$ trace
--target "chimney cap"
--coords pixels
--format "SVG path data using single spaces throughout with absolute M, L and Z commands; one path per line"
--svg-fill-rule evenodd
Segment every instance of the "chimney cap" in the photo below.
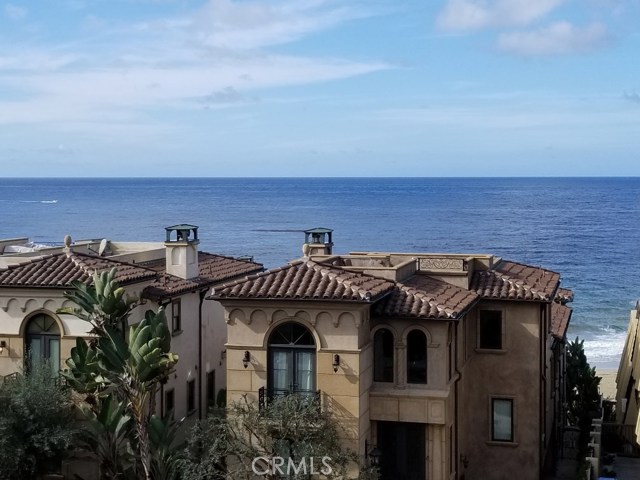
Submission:
M 186 230 L 197 230 L 199 227 L 195 225 L 187 224 L 178 224 L 173 226 L 165 227 L 166 232 L 167 231 Z
M 174 243 L 178 242 L 197 243 L 198 241 L 198 226 L 189 224 L 180 224 L 168 227 L 165 227 L 166 235 L 166 243 Z M 172 232 L 176 232 L 175 239 L 171 240 Z
M 316 227 L 316 228 L 305 230 L 304 229 L 304 233 L 308 234 L 317 233 L 321 233 L 319 234 L 326 233 L 332 233 L 334 229 L 330 229 L 321 227 Z

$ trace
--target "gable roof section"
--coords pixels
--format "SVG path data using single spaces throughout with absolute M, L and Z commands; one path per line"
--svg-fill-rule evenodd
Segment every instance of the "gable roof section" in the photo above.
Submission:
M 79 281 L 89 285 L 93 273 L 117 268 L 116 280 L 122 285 L 136 283 L 141 281 L 154 279 L 157 275 L 155 271 L 147 268 L 102 257 L 94 256 L 70 251 L 33 259 L 17 265 L 11 265 L 0 271 L 0 287 L 41 288 L 70 288 L 73 281 Z
M 405 317 L 443 319 L 456 319 L 461 317 L 479 298 L 476 293 L 434 278 L 423 275 L 415 275 L 407 281 L 397 284 L 392 293 L 377 305 L 375 310 L 378 315 L 392 317 Z
M 147 267 L 156 270 L 159 274 L 157 280 L 143 290 L 142 297 L 154 300 L 158 300 L 182 294 L 187 292 L 196 290 L 243 275 L 263 270 L 263 265 L 255 262 L 202 252 L 198 252 L 199 276 L 192 279 L 184 279 L 165 273 L 165 260 L 163 259 L 146 264 Z
M 564 305 L 574 300 L 574 293 L 572 290 L 565 288 L 558 288 L 556 295 L 554 299 L 557 303 Z
M 572 313 L 572 309 L 563 305 L 554 302 L 551 307 L 551 332 L 553 336 L 559 340 L 564 340 L 566 335 Z
M 559 285 L 560 277 L 558 273 L 549 270 L 509 261 L 501 261 L 492 270 L 476 271 L 473 276 L 470 289 L 484 299 L 534 301 L 549 302 L 553 300 Z
M 372 303 L 381 298 L 392 290 L 395 282 L 361 273 L 352 272 L 309 261 L 297 261 L 281 267 L 226 284 L 212 293 L 211 298 L 216 299 L 272 299 L 342 301 Z

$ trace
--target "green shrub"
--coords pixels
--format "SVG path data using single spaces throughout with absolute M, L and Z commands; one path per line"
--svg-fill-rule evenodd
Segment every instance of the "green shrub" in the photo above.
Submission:
M 5 381 L 0 387 L 0 478 L 9 480 L 31 478 L 40 473 L 53 473 L 59 471 L 62 456 L 72 446 L 77 432 L 73 418 L 72 406 L 68 390 L 61 385 L 57 377 L 52 376 L 50 365 L 32 365 L 28 375 L 20 375 L 13 379 Z

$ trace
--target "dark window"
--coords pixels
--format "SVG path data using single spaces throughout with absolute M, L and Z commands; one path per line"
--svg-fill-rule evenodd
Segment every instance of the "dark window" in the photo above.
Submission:
M 281 325 L 274 330 L 269 339 L 269 364 L 268 387 L 270 395 L 285 395 L 291 393 L 311 393 L 315 391 L 315 360 L 316 352 L 315 341 L 310 331 L 302 325 L 294 322 L 288 322 Z
M 172 332 L 177 332 L 181 331 L 181 303 L 180 299 L 172 301 Z
M 215 385 L 215 369 L 207 373 L 206 382 L 206 389 L 207 407 L 214 407 L 216 400 L 215 396 L 216 392 Z
M 496 441 L 513 442 L 513 399 L 496 398 L 492 398 L 492 429 L 491 440 Z
M 175 404 L 175 396 L 174 389 L 170 389 L 165 391 L 164 407 L 164 416 L 170 414 L 173 419 L 174 414 Z
M 422 331 L 416 330 L 412 330 L 407 337 L 407 379 L 408 383 L 417 383 L 422 384 L 427 383 L 427 347 L 426 336 Z
M 38 314 L 31 318 L 26 326 L 25 349 L 27 371 L 34 362 L 38 363 L 46 361 L 55 375 L 60 369 L 60 330 L 58 325 L 54 318 L 45 314 Z
M 374 336 L 374 381 L 381 382 L 393 382 L 394 378 L 394 337 L 391 331 L 387 329 L 379 329 Z
M 187 380 L 187 412 L 189 413 L 195 411 L 196 407 L 196 383 L 195 379 Z
M 480 310 L 479 327 L 479 348 L 484 349 L 502 349 L 502 335 L 503 333 L 502 312 L 493 310 Z

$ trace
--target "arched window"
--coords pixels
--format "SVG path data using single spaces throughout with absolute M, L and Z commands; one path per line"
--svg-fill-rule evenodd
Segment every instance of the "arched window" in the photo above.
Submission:
M 57 323 L 51 316 L 44 314 L 38 314 L 31 318 L 28 323 L 25 330 L 25 357 L 27 361 L 27 370 L 37 362 L 48 361 L 53 372 L 56 373 L 60 370 L 60 330 Z
M 427 343 L 426 336 L 421 330 L 412 330 L 407 337 L 407 382 L 412 383 L 423 384 L 427 383 Z
M 315 364 L 316 348 L 313 336 L 309 330 L 301 324 L 293 322 L 287 322 L 276 328 L 269 337 L 268 349 L 269 361 L 269 372 L 268 385 L 269 395 L 285 395 L 293 393 L 308 393 L 315 392 Z
M 374 336 L 374 381 L 381 382 L 394 382 L 394 334 L 389 330 L 384 328 L 377 331 Z

